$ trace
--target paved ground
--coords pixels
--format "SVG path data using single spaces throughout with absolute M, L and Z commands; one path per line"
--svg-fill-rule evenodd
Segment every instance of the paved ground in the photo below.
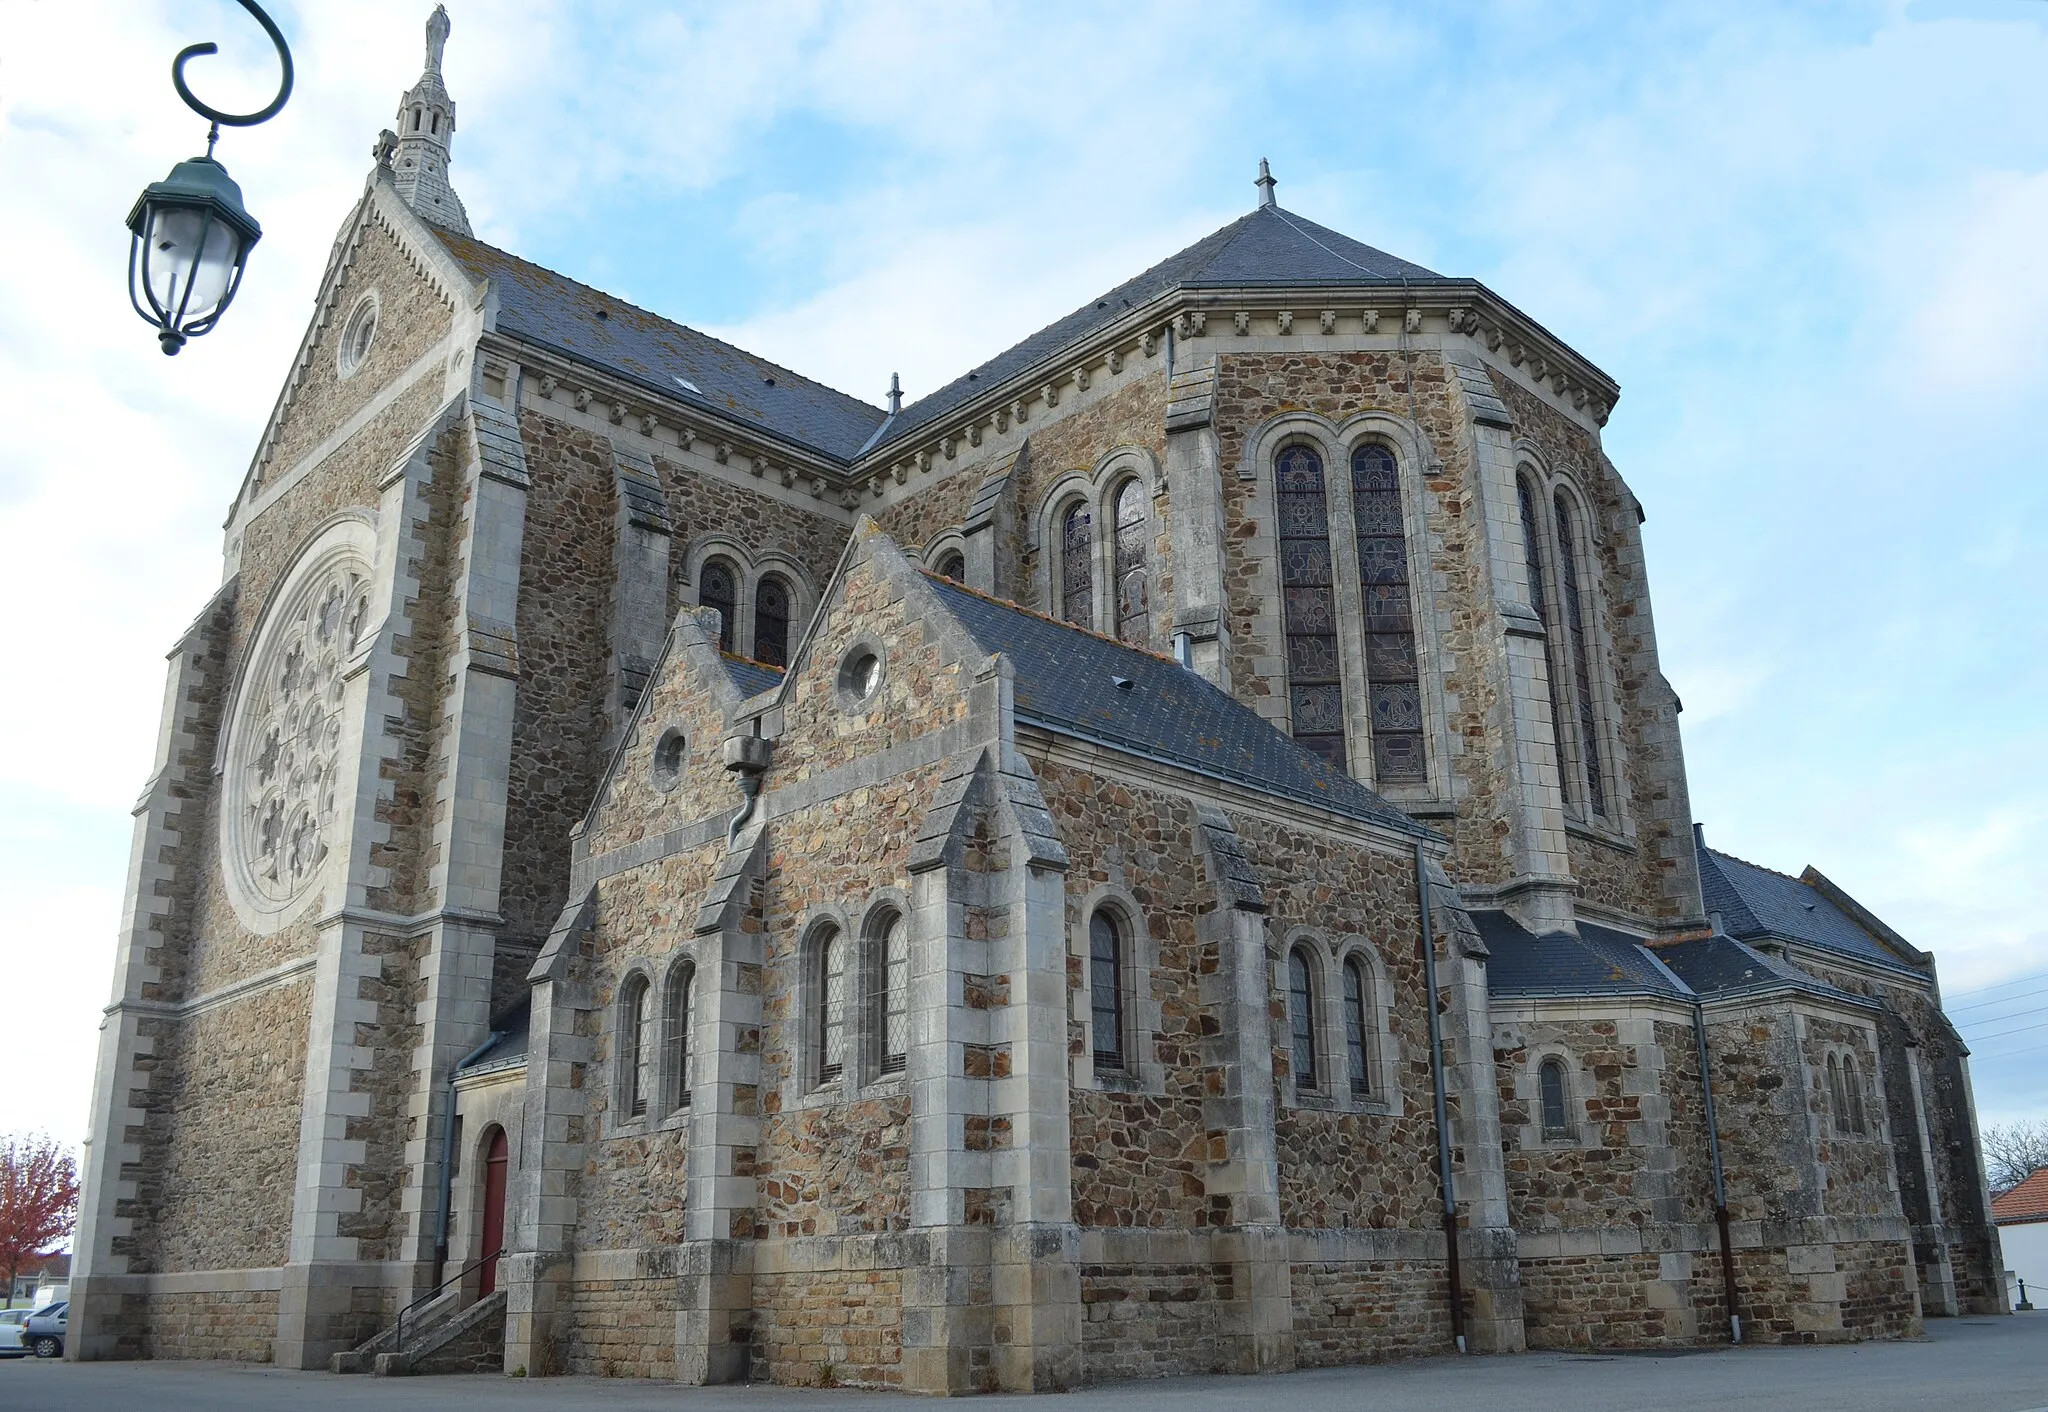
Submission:
M 1536 1412 L 1636 1412 L 1640 1409 L 1737 1409 L 1748 1412 L 2048 1412 L 2048 1312 L 2007 1318 L 1930 1321 L 1931 1337 L 1913 1342 L 1818 1348 L 1721 1350 L 1673 1356 L 1535 1354 L 1511 1358 L 1436 1359 L 1402 1365 L 1314 1371 L 1267 1378 L 1192 1378 L 1091 1389 L 1056 1400 L 1031 1400 L 1035 1408 L 1125 1412 L 1208 1412 L 1284 1402 L 1288 1412 L 1349 1412 L 1382 1407 L 1412 1412 L 1513 1406 Z M 380 1380 L 197 1363 L 62 1364 L 23 1360 L 0 1365 L 0 1408 L 12 1412 L 187 1412 L 324 1412 L 328 1409 L 546 1409 L 550 1412 L 620 1412 L 647 1407 L 712 1412 L 883 1412 L 932 1406 L 928 1400 L 878 1394 L 739 1387 L 696 1389 L 623 1380 L 462 1377 Z M 1025 1398 L 978 1398 L 976 1407 L 1024 1403 Z

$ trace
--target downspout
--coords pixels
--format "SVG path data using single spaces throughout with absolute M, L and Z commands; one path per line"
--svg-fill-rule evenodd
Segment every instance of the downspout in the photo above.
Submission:
M 493 1030 L 482 1043 L 451 1066 L 445 1080 L 445 1105 L 442 1163 L 434 1267 L 434 1283 L 437 1288 L 442 1283 L 449 1246 L 457 1115 L 455 1087 L 458 1073 L 464 1068 L 477 1061 L 504 1037 L 504 1032 Z
M 1696 1045 L 1701 1077 L 1713 1184 L 1715 1215 L 1718 1232 L 1725 1298 L 1732 1344 L 1740 1345 L 1742 1341 L 1741 1323 L 1737 1308 L 1737 1288 L 1732 1249 L 1729 1214 L 1726 1203 L 1724 1168 L 1718 1137 L 1718 1128 L 1712 1088 L 1702 1002 L 1696 999 L 1693 1004 Z
M 1446 1240 L 1451 1326 L 1457 1350 L 1462 1354 L 1467 1352 L 1459 1252 L 1458 1225 L 1446 1102 L 1446 1080 L 1444 1071 L 1441 1028 L 1437 1000 L 1437 982 L 1426 857 L 1421 841 L 1416 842 L 1414 855 L 1420 919 L 1420 942 L 1425 975 L 1434 1112 L 1442 1202 L 1442 1227 Z

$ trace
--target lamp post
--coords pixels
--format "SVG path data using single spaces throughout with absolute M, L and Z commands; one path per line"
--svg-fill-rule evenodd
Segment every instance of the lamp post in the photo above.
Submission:
M 253 0 L 237 0 L 268 33 L 283 66 L 280 88 L 268 106 L 249 114 L 227 114 L 200 101 L 188 87 L 182 70 L 190 59 L 218 52 L 211 41 L 192 45 L 178 52 L 172 68 L 173 85 L 185 104 L 210 121 L 206 154 L 178 163 L 165 180 L 148 185 L 131 209 L 126 222 L 132 233 L 129 275 L 130 298 L 138 314 L 156 328 L 164 354 L 176 355 L 187 340 L 212 330 L 238 290 L 249 252 L 261 236 L 261 226 L 243 207 L 240 189 L 212 154 L 222 126 L 251 127 L 274 117 L 290 96 L 295 75 L 290 52 L 278 27 Z

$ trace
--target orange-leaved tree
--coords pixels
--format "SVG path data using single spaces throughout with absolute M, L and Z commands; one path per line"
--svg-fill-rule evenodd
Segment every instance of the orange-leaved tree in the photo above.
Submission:
M 45 1134 L 0 1136 L 0 1268 L 6 1269 L 9 1300 L 21 1267 L 52 1252 L 75 1228 L 79 1192 L 77 1165 L 71 1153 Z

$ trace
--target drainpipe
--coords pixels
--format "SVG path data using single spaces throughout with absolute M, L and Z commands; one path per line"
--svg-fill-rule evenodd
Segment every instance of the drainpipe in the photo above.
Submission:
M 1718 1137 L 1718 1129 L 1712 1088 L 1702 1002 L 1695 1000 L 1693 1007 L 1697 1054 L 1701 1072 L 1705 1114 L 1713 1183 L 1715 1214 L 1718 1231 L 1725 1298 L 1732 1344 L 1739 1345 L 1742 1341 L 1742 1329 L 1737 1307 L 1737 1287 L 1732 1251 L 1729 1214 L 1726 1203 L 1724 1168 Z
M 1459 1353 L 1467 1353 L 1459 1253 L 1458 1224 L 1446 1106 L 1446 1081 L 1443 1062 L 1441 1026 L 1437 1001 L 1437 982 L 1426 858 L 1422 843 L 1417 841 L 1414 854 L 1420 921 L 1420 941 L 1425 977 L 1435 1124 L 1442 1203 L 1442 1226 L 1446 1240 L 1452 1333 Z
M 449 1067 L 445 1082 L 445 1110 L 440 1190 L 434 1265 L 434 1283 L 437 1288 L 442 1283 L 449 1247 L 449 1241 L 457 1118 L 455 1084 L 460 1070 L 477 1061 L 504 1037 L 504 1032 L 493 1030 L 480 1045 Z

